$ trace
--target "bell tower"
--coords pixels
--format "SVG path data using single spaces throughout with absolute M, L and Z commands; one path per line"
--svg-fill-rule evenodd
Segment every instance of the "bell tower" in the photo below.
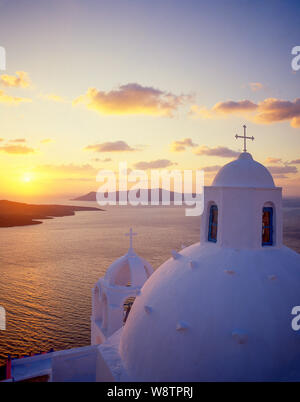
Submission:
M 246 151 L 246 140 L 255 138 L 246 136 L 246 126 L 244 126 L 244 136 L 235 136 L 244 139 L 244 150 L 237 159 L 225 165 L 217 174 L 211 186 L 204 189 L 204 211 L 201 223 L 201 242 L 210 242 L 217 247 L 225 247 L 237 249 L 260 249 L 264 247 L 274 247 L 278 248 L 282 246 L 282 189 L 275 186 L 272 176 L 266 167 L 254 160 L 251 154 Z

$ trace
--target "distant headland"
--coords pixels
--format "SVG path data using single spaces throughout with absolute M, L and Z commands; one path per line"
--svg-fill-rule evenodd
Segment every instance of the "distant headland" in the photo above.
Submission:
M 160 203 L 164 199 L 162 198 L 168 199 L 172 202 L 180 196 L 180 194 L 173 191 L 169 191 L 164 189 L 159 188 L 154 190 L 158 192 L 158 198 Z M 300 208 L 300 197 L 293 196 L 295 197 L 287 197 L 283 199 L 283 208 Z M 70 200 L 73 201 L 86 201 L 97 202 L 97 192 L 91 190 L 91 192 Z M 128 199 L 128 192 L 120 191 L 116 191 L 116 201 L 118 202 L 120 198 L 124 199 Z M 148 201 L 151 202 L 151 189 L 147 189 L 148 193 Z M 193 192 L 193 198 L 195 195 Z M 108 195 L 106 192 L 106 196 Z M 127 197 L 126 195 L 127 192 Z
M 75 206 L 59 205 L 35 205 L 4 200 L 0 200 L 0 228 L 7 227 L 21 226 L 41 224 L 41 220 L 46 219 L 51 219 L 55 217 L 71 216 L 75 214 L 76 211 L 103 211 L 99 208 Z
M 181 196 L 182 199 L 183 195 L 183 194 L 178 193 L 164 189 L 160 188 L 158 188 L 153 190 L 149 189 L 145 190 L 148 192 L 147 199 L 150 202 L 152 198 L 151 191 L 153 191 L 157 193 L 158 200 L 160 203 L 164 199 L 168 199 L 172 202 L 176 199 Z M 70 201 L 93 201 L 93 202 L 97 201 L 97 192 L 92 191 L 86 194 L 73 199 Z M 117 202 L 121 199 L 128 199 L 129 190 L 125 191 L 120 191 L 112 192 L 109 194 L 114 194 Z M 137 196 L 139 196 L 139 189 L 137 192 Z M 108 193 L 104 194 L 107 198 Z M 191 195 L 195 196 L 195 193 Z

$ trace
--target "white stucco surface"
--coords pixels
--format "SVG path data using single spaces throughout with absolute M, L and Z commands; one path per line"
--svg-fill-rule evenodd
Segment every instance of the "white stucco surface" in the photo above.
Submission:
M 101 344 L 123 326 L 124 316 L 124 303 L 129 298 L 135 298 L 139 293 L 143 285 L 153 272 L 152 266 L 144 259 L 138 256 L 131 246 L 127 253 L 112 263 L 108 268 L 104 277 L 99 279 L 94 288 L 92 294 L 91 338 L 92 345 Z
M 250 153 L 244 152 L 243 151 L 237 159 L 223 166 L 217 174 L 211 186 L 247 187 L 264 188 L 275 188 L 274 182 L 272 176 L 266 167 L 261 164 L 253 159 Z
M 300 378 L 300 334 L 291 329 L 292 308 L 300 303 L 300 256 L 295 252 L 285 247 L 256 250 L 238 250 L 220 247 L 207 243 L 203 245 L 196 244 L 181 251 L 182 258 L 168 260 L 149 278 L 135 302 L 127 322 L 123 330 L 120 343 L 120 353 L 124 367 L 130 379 L 137 381 L 158 381 L 279 380 Z M 151 307 L 150 312 L 145 310 L 146 305 Z
M 106 275 L 97 282 L 93 290 L 93 308 L 91 320 L 91 341 L 94 346 L 38 358 L 14 364 L 14 374 L 20 378 L 30 372 L 50 372 L 59 380 L 127 381 L 279 381 L 300 379 L 300 332 L 292 329 L 293 307 L 300 305 L 300 255 L 284 246 L 282 242 L 282 190 L 274 186 L 273 177 L 264 166 L 253 160 L 251 155 L 245 152 L 234 161 L 224 166 L 216 176 L 213 185 L 204 189 L 204 211 L 201 221 L 200 242 L 179 251 L 170 251 L 170 258 L 153 273 L 151 265 L 142 258 L 136 255 L 132 248 L 132 229 L 129 252 L 114 262 L 108 269 Z M 272 208 L 272 243 L 267 246 L 262 241 L 262 219 L 264 207 Z M 212 206 L 217 207 L 217 235 L 211 243 L 208 235 L 210 210 Z M 125 324 L 123 322 L 123 306 L 128 297 L 136 297 Z

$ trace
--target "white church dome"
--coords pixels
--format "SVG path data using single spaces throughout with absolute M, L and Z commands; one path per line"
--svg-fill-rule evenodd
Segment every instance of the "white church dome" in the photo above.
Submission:
M 300 380 L 300 332 L 293 329 L 293 308 L 300 305 L 300 255 L 282 245 L 282 202 L 281 188 L 275 187 L 271 174 L 246 151 L 238 159 L 224 166 L 217 175 L 212 186 L 204 189 L 204 212 L 201 219 L 200 242 L 184 249 L 179 253 L 173 252 L 172 257 L 156 270 L 143 287 L 133 306 L 120 338 L 119 351 L 126 379 L 137 381 L 237 381 Z
M 253 159 L 250 153 L 246 152 L 242 152 L 237 159 L 223 166 L 217 174 L 211 186 L 223 187 L 221 186 L 232 187 L 245 187 L 268 188 L 275 188 L 274 182 L 272 176 L 266 167 L 261 164 Z
M 147 261 L 136 254 L 133 249 L 129 249 L 127 254 L 119 258 L 114 262 L 110 266 L 107 270 L 104 279 L 106 281 L 111 285 L 126 286 L 128 283 L 132 286 L 140 286 L 149 278 L 153 271 L 153 269 Z
M 158 381 L 162 382 L 179 381 L 185 382 L 202 381 L 276 381 L 300 379 L 300 314 L 300 259 L 300 255 L 282 244 L 282 189 L 275 186 L 271 175 L 266 168 L 254 160 L 249 153 L 244 152 L 239 158 L 223 167 L 217 175 L 212 186 L 204 189 L 204 211 L 201 219 L 200 242 L 178 252 L 172 251 L 172 257 L 159 267 L 144 284 L 133 305 L 127 321 L 115 340 L 114 349 L 118 354 L 110 363 L 111 369 L 121 381 Z
M 213 244 L 202 245 L 198 243 L 183 250 L 176 259 L 170 258 L 149 278 L 135 302 L 121 336 L 120 353 L 128 378 L 137 381 L 164 381 L 283 380 L 300 378 L 300 334 L 291 328 L 292 308 L 300 304 L 299 288 L 300 280 L 300 256 L 295 252 L 285 247 L 256 250 L 237 250 L 217 247 Z

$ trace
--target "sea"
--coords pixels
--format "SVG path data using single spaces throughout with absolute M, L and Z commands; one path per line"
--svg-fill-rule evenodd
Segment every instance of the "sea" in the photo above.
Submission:
M 200 217 L 185 216 L 185 206 L 109 206 L 103 211 L 93 211 L 77 212 L 75 216 L 63 217 L 45 220 L 39 225 L 8 228 L 0 228 L 0 305 L 6 309 L 6 331 L 0 331 L 0 365 L 4 363 L 8 354 L 14 357 L 47 351 L 51 349 L 57 350 L 90 345 L 91 296 L 93 286 L 99 278 L 103 276 L 109 266 L 113 261 L 127 252 L 130 240 L 125 235 L 131 227 L 137 234 L 133 240 L 135 251 L 150 262 L 155 270 L 170 257 L 172 250 L 178 250 L 199 241 L 200 227 Z M 295 199 L 284 207 L 284 243 L 300 254 L 300 199 Z M 59 202 L 66 205 L 97 206 L 94 202 L 73 202 Z

